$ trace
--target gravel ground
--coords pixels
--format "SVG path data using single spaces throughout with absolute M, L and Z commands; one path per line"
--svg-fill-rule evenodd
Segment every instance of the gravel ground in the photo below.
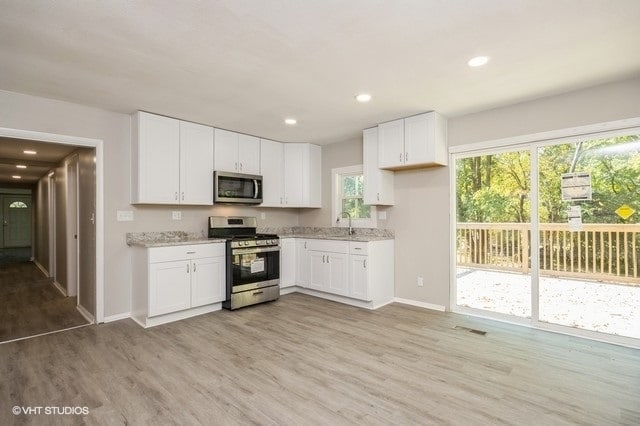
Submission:
M 596 282 L 587 282 L 568 279 L 540 277 L 540 320 L 542 321 L 629 337 L 640 338 L 640 286 L 635 286 Z M 514 273 L 458 268 L 457 279 L 457 293 L 459 305 L 524 317 L 531 317 L 531 303 L 530 294 L 531 278 L 526 275 Z

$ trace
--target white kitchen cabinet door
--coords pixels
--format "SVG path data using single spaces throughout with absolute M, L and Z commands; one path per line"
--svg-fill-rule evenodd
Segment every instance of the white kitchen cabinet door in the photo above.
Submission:
M 405 134 L 404 129 L 404 119 L 400 119 L 378 125 L 378 162 L 379 168 L 384 168 L 395 167 L 404 165 L 405 150 L 404 145 Z
M 367 263 L 368 256 L 360 255 L 350 255 L 350 280 L 349 296 L 356 299 L 367 301 L 371 300 L 369 293 L 369 285 Z
M 296 283 L 296 241 L 292 238 L 282 238 L 280 241 L 280 287 L 283 288 L 294 286 Z
M 284 145 L 284 206 L 303 206 L 304 196 L 305 184 L 308 179 L 305 179 L 305 165 L 304 144 L 289 143 Z
M 282 143 L 264 139 L 260 139 L 260 144 L 260 167 L 263 178 L 263 203 L 259 206 L 266 207 L 282 207 L 284 203 L 284 191 L 283 187 L 284 181 L 284 149 Z
M 224 301 L 226 297 L 225 256 L 219 256 L 217 257 L 212 257 L 193 259 L 191 262 L 191 307 L 195 307 Z
M 321 291 L 327 291 L 328 287 L 328 282 L 326 263 L 326 253 L 317 251 L 308 251 L 309 273 L 309 283 L 308 288 Z
M 153 263 L 149 265 L 150 272 L 149 281 L 149 316 L 159 315 L 187 309 L 191 306 L 190 263 L 188 260 L 180 260 L 180 261 Z
M 307 241 L 300 239 L 296 239 L 296 285 L 303 287 L 309 287 L 309 257 L 307 249 Z
M 179 120 L 138 111 L 133 117 L 132 140 L 132 178 L 131 203 L 179 204 L 180 178 L 180 166 L 179 162 L 180 150 L 180 129 Z
M 194 205 L 213 205 L 213 150 L 214 132 L 212 127 L 181 121 L 180 126 L 180 203 Z
M 327 253 L 326 266 L 328 269 L 328 274 L 329 278 L 327 291 L 331 293 L 344 296 L 348 296 L 349 290 L 349 274 L 348 270 L 349 266 L 348 260 L 350 255 L 339 253 Z
M 420 164 L 429 163 L 433 161 L 435 144 L 433 131 L 434 121 L 433 114 L 420 114 L 420 115 L 409 117 L 405 119 L 405 165 Z
M 215 128 L 214 131 L 214 167 L 216 171 L 222 171 L 235 173 L 239 172 L 238 159 L 238 148 L 239 134 L 234 132 Z
M 238 141 L 238 172 L 247 174 L 260 175 L 260 139 L 254 136 L 239 134 Z
M 378 127 L 363 130 L 363 165 L 364 187 L 364 203 L 368 205 L 394 205 L 394 172 L 387 170 L 381 170 L 378 165 Z

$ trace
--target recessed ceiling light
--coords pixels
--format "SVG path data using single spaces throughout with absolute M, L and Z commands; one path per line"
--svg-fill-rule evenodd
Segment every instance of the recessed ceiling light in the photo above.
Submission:
M 371 94 L 363 93 L 362 94 L 358 94 L 355 98 L 358 102 L 364 103 L 369 102 L 372 98 Z
M 293 118 L 287 118 L 284 120 L 285 124 L 289 125 L 293 125 L 297 124 L 297 120 Z
M 468 65 L 471 67 L 478 67 L 487 64 L 490 58 L 487 56 L 478 56 L 473 58 L 468 61 Z
M 16 168 L 22 169 L 26 169 L 28 167 L 25 165 L 18 164 L 17 166 L 16 164 Z
M 21 179 L 21 176 L 15 175 L 13 175 L 12 178 L 15 179 Z
M 24 154 L 33 155 L 37 154 L 37 152 L 32 150 L 24 150 L 23 152 Z

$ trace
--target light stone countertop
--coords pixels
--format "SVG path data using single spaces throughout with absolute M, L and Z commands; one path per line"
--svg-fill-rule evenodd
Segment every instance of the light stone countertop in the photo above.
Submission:
M 132 246 L 149 248 L 154 247 L 164 247 L 199 244 L 225 243 L 226 239 L 210 239 L 198 233 L 179 231 L 165 231 L 163 232 L 149 232 L 127 233 L 126 238 L 127 245 Z
M 347 228 L 331 227 L 301 227 L 286 227 L 270 228 L 268 227 L 258 228 L 258 232 L 263 233 L 277 234 L 281 238 L 294 238 L 317 239 L 364 242 L 395 239 L 393 230 L 370 228 L 353 228 L 354 234 L 349 236 Z

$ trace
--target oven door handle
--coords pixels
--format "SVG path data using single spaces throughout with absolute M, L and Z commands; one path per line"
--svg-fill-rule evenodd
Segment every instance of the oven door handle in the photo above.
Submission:
M 255 178 L 253 181 L 254 185 L 254 194 L 253 198 L 256 199 L 258 198 L 259 187 L 258 182 Z
M 232 249 L 232 255 L 247 254 L 260 253 L 275 252 L 280 251 L 280 247 L 278 246 L 274 246 L 276 247 L 253 248 Z

